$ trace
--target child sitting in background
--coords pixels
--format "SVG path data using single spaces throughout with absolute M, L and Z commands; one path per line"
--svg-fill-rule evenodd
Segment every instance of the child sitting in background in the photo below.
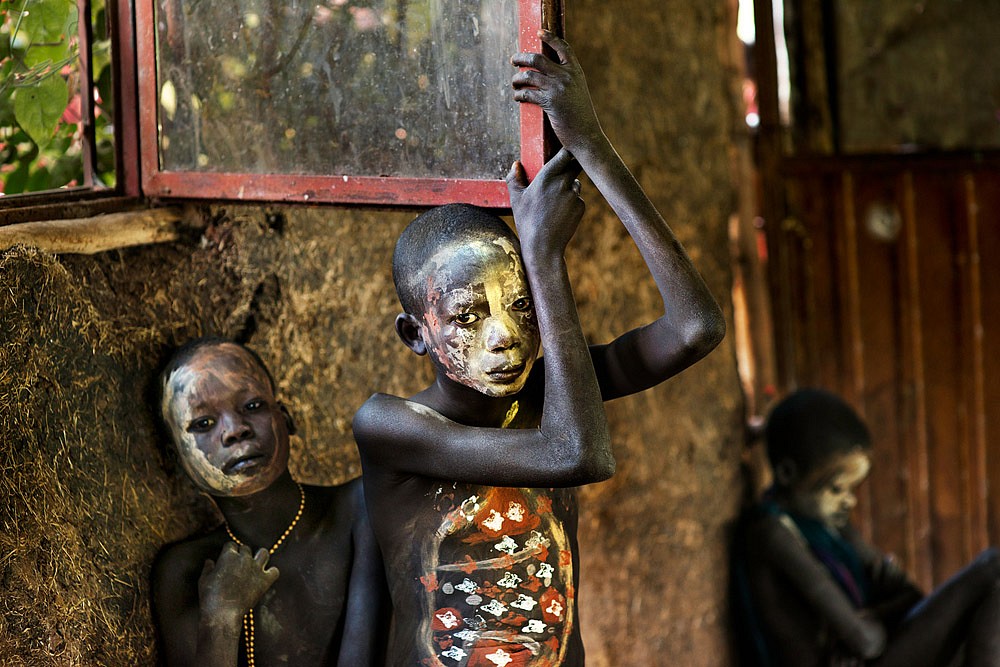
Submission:
M 740 519 L 734 544 L 732 568 L 734 618 L 743 664 L 758 667 L 802 667 L 871 665 L 881 667 L 946 667 L 964 650 L 964 666 L 979 667 L 1000 665 L 1000 556 L 991 548 L 926 598 L 891 559 L 863 541 L 848 523 L 858 485 L 868 476 L 871 444 L 868 429 L 850 406 L 830 392 L 805 388 L 788 396 L 773 409 L 765 429 L 767 452 L 775 482 L 762 501 Z

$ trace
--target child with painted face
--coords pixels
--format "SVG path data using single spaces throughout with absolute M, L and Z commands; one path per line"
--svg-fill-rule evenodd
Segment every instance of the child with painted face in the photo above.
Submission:
M 995 550 L 989 550 L 926 598 L 892 560 L 861 540 L 849 523 L 857 486 L 866 478 L 870 465 L 870 437 L 867 428 L 851 407 L 838 397 L 821 389 L 800 389 L 774 407 L 765 429 L 767 451 L 775 482 L 760 504 L 744 516 L 738 529 L 733 556 L 733 603 L 746 665 L 798 667 L 874 665 L 881 667 L 945 667 L 964 649 L 964 664 L 972 667 L 1000 665 L 1000 558 Z
M 447 205 L 419 215 L 399 237 L 393 260 L 394 281 L 403 310 L 395 324 L 404 345 L 431 360 L 437 377 L 431 385 L 407 399 L 375 393 L 354 416 L 354 432 L 361 454 L 368 507 L 385 560 L 396 617 L 389 639 L 389 664 L 396 666 L 474 667 L 577 666 L 585 664 L 575 603 L 578 578 L 577 509 L 573 487 L 609 478 L 615 469 L 602 401 L 644 390 L 676 374 L 708 353 L 725 333 L 721 311 L 679 243 L 614 150 L 598 123 L 580 67 L 565 40 L 543 33 L 558 59 L 527 53 L 515 55 L 513 65 L 526 68 L 514 76 L 515 100 L 544 107 L 564 147 L 529 184 L 518 162 L 507 176 L 517 235 L 499 218 L 473 206 Z M 607 344 L 588 347 L 582 334 L 563 254 L 585 211 L 576 177 L 582 167 L 616 211 L 645 258 L 664 303 L 664 316 Z
M 345 667 L 382 665 L 380 632 L 388 616 L 388 597 L 379 553 L 369 524 L 360 479 L 335 487 L 306 486 L 295 481 L 288 471 L 289 437 L 295 426 L 287 410 L 275 399 L 273 378 L 259 357 L 246 347 L 222 339 L 208 338 L 191 341 L 175 353 L 161 374 L 162 416 L 170 432 L 181 465 L 196 487 L 212 497 L 225 522 L 210 532 L 165 547 L 154 564 L 152 579 L 155 618 L 159 631 L 163 663 L 170 666 L 233 667 L 240 665 L 339 665 Z

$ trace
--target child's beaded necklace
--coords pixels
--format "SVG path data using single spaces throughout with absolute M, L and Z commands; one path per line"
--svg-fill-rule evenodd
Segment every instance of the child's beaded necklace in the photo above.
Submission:
M 255 638 L 253 609 L 251 608 L 243 618 L 244 639 L 246 650 L 248 667 L 255 667 L 255 655 L 254 644 Z M 273 555 L 275 551 L 279 548 L 295 527 L 302 515 L 305 504 L 305 494 L 302 485 L 296 481 L 300 496 L 300 501 L 298 509 L 292 521 L 280 537 L 268 550 L 269 555 Z M 227 521 L 225 528 L 230 538 L 237 544 L 241 546 L 247 546 L 237 538 L 231 530 Z

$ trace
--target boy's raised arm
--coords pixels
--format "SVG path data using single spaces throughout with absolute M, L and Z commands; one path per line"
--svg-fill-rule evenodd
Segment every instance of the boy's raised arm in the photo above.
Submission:
M 573 186 L 579 167 L 567 151 L 562 151 L 544 167 L 529 186 L 519 162 L 513 165 L 508 181 L 523 258 L 544 350 L 544 385 L 532 377 L 518 399 L 533 401 L 544 391 L 540 424 L 536 429 L 505 429 L 462 425 L 417 402 L 376 393 L 354 416 L 354 432 L 363 458 L 393 471 L 464 482 L 527 487 L 573 486 L 605 479 L 613 475 L 614 465 L 604 409 L 591 358 L 582 333 L 564 261 L 564 249 L 577 228 L 584 206 Z M 469 390 L 464 396 L 469 402 L 495 400 Z
M 654 322 L 628 332 L 608 345 L 593 348 L 594 362 L 605 400 L 637 392 L 662 382 L 702 358 L 720 342 L 725 332 L 725 321 L 720 308 L 675 236 L 606 137 L 594 111 L 584 74 L 569 45 L 559 37 L 546 32 L 541 37 L 556 53 L 558 62 L 540 54 L 520 53 L 511 60 L 514 65 L 525 68 L 513 77 L 515 100 L 539 105 L 546 113 L 559 140 L 576 158 L 623 223 L 639 249 L 654 279 L 663 302 L 664 314 Z

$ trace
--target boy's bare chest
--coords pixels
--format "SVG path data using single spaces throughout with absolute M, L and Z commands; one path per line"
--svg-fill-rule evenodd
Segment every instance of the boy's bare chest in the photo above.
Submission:
M 562 489 L 533 489 L 451 484 L 432 484 L 420 513 L 424 524 L 413 544 L 411 562 L 418 575 L 412 585 L 428 614 L 422 621 L 419 641 L 426 657 L 433 655 L 444 665 L 458 663 L 481 652 L 480 659 L 505 659 L 497 650 L 512 656 L 511 650 L 555 660 L 564 652 L 575 629 L 574 604 L 576 573 L 576 503 L 573 491 Z
M 326 545 L 301 558 L 275 556 L 274 564 L 280 571 L 279 578 L 254 609 L 255 623 L 255 652 L 258 657 L 257 664 L 291 664 L 305 666 L 327 664 L 330 650 L 338 644 L 336 634 L 343 621 L 342 617 L 345 606 L 350 563 L 349 554 L 343 553 L 334 545 Z

